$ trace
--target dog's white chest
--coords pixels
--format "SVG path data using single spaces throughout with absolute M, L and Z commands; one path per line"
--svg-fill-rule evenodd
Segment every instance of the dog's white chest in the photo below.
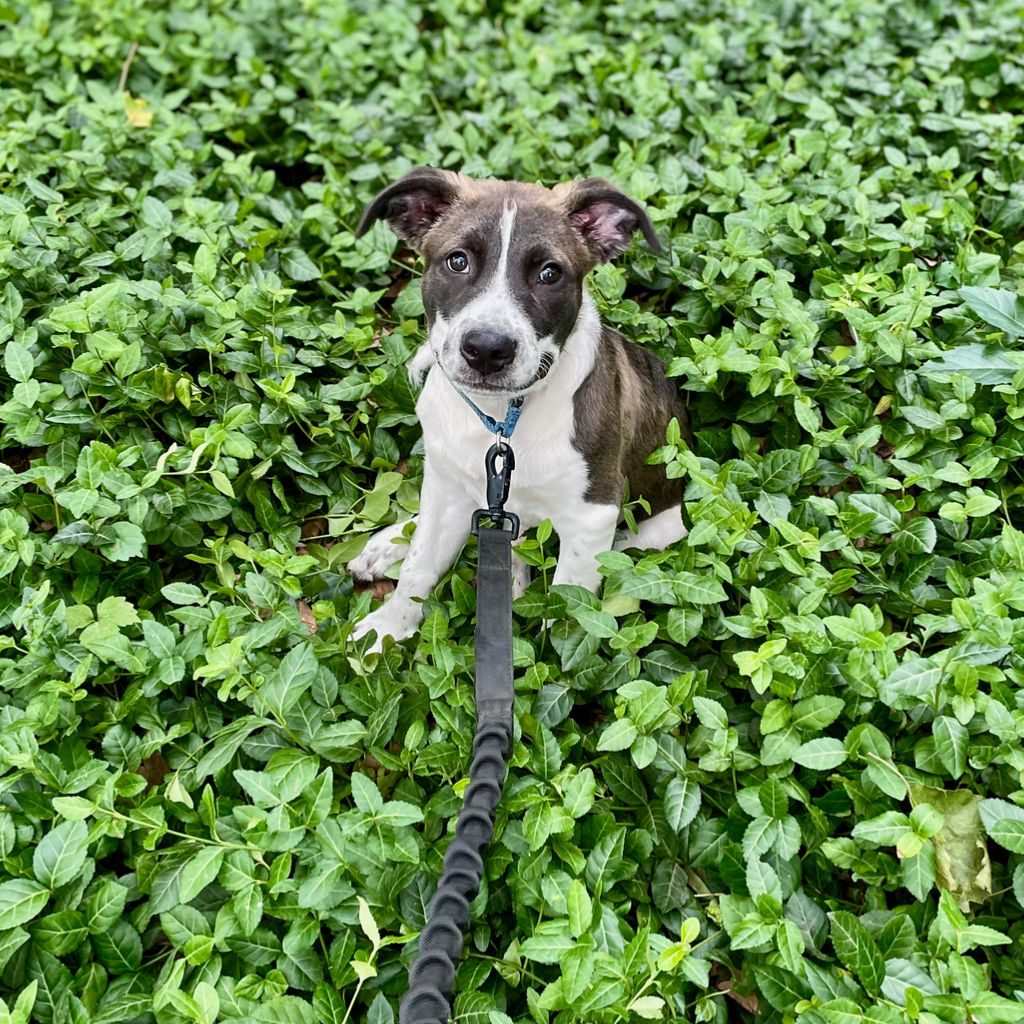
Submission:
M 511 441 L 515 462 L 507 508 L 519 516 L 525 529 L 565 511 L 567 505 L 582 502 L 588 485 L 588 471 L 582 455 L 572 446 L 573 408 L 571 395 L 554 395 L 549 390 L 528 396 Z M 461 504 L 466 497 L 479 506 L 486 506 L 485 455 L 495 439 L 435 366 L 431 371 L 417 405 L 417 413 L 422 424 L 426 457 L 439 481 L 452 488 L 453 503 Z M 484 411 L 504 417 L 504 402 L 488 403 Z

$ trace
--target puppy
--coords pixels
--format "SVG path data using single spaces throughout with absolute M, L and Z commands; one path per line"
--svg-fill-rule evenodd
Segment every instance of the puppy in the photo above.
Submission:
M 513 397 L 525 399 L 513 438 L 515 465 L 507 508 L 520 517 L 524 531 L 549 518 L 560 539 L 560 553 L 552 582 L 597 589 L 600 579 L 596 555 L 613 547 L 626 482 L 631 498 L 645 497 L 652 514 L 617 547 L 663 548 L 687 535 L 681 520 L 682 481 L 667 479 L 662 467 L 645 464 L 646 457 L 664 441 L 666 426 L 674 416 L 685 431 L 687 415 L 680 395 L 658 358 L 601 323 L 584 281 L 591 268 L 624 252 L 637 229 L 655 250 L 661 247 L 643 207 L 603 179 L 593 178 L 549 188 L 525 183 L 473 179 L 447 171 L 420 166 L 382 191 L 366 208 L 356 233 L 359 238 L 380 218 L 425 259 L 422 292 L 428 327 L 427 343 L 412 360 L 411 371 L 424 382 L 416 410 L 423 427 L 424 479 L 415 531 L 406 552 L 401 524 L 379 531 L 347 568 L 357 579 L 373 580 L 405 554 L 399 581 L 391 599 L 356 624 L 353 637 L 376 633 L 375 651 L 385 635 L 400 639 L 414 634 L 422 617 L 422 602 L 453 563 L 468 537 L 472 512 L 485 504 L 484 456 L 494 439 L 464 397 L 501 422 Z M 521 571 L 514 585 L 520 594 L 528 581 Z

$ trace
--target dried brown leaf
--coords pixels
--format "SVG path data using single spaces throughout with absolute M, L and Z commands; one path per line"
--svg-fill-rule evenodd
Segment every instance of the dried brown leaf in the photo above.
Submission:
M 166 776 L 170 771 L 170 766 L 161 752 L 157 751 L 142 761 L 137 772 L 144 778 L 150 786 L 158 786 L 162 784 Z
M 307 601 L 300 598 L 297 602 L 297 608 L 300 619 L 306 625 L 308 634 L 312 635 L 316 633 L 318 629 L 318 625 L 316 620 Z

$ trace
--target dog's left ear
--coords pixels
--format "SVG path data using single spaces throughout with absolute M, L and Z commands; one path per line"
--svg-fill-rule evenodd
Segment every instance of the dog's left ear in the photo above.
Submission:
M 358 239 L 380 218 L 386 219 L 395 234 L 418 250 L 424 236 L 448 211 L 457 198 L 464 181 L 455 173 L 435 168 L 422 166 L 415 168 L 380 192 L 366 207 L 355 233 Z
M 568 190 L 565 201 L 569 219 L 599 262 L 606 262 L 621 254 L 628 246 L 635 231 L 639 229 L 654 252 L 661 252 L 663 248 L 645 211 L 640 204 L 602 178 L 590 178 L 574 183 Z

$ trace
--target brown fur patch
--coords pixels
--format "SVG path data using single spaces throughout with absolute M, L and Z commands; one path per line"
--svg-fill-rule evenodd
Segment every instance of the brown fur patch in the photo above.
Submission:
M 644 498 L 650 505 L 652 515 L 678 504 L 682 498 L 682 481 L 668 479 L 662 466 L 645 464 L 648 455 L 664 443 L 666 425 L 674 416 L 687 433 L 687 411 L 677 387 L 665 377 L 665 366 L 654 354 L 626 340 L 612 328 L 604 326 L 592 371 L 573 397 L 575 426 L 573 444 L 588 462 L 589 486 L 584 498 L 595 503 L 617 504 L 622 500 L 624 484 L 628 479 L 630 499 Z

